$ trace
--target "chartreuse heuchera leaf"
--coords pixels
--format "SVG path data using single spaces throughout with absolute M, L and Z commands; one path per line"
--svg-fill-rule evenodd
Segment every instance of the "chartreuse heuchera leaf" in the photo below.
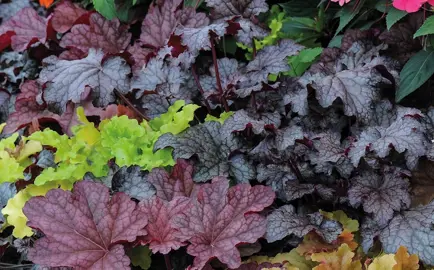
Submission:
M 56 188 L 60 188 L 65 190 L 69 190 L 72 188 L 72 184 L 70 182 L 60 181 L 52 181 L 40 186 L 30 184 L 24 189 L 17 193 L 13 198 L 8 201 L 7 205 L 3 208 L 2 213 L 6 218 L 7 225 L 14 226 L 13 236 L 17 238 L 23 238 L 27 236 L 32 236 L 33 232 L 31 228 L 26 225 L 27 219 L 22 210 L 27 201 L 31 198 L 37 196 L 42 196 L 46 194 L 49 190 Z
M 15 142 L 18 138 L 18 133 L 0 141 L 0 172 L 3 177 L 0 182 L 14 182 L 24 178 L 23 171 L 31 163 L 28 157 L 42 150 L 42 145 L 56 148 L 54 160 L 57 166 L 45 168 L 35 179 L 34 185 L 29 185 L 10 200 L 2 212 L 7 218 L 7 224 L 14 226 L 14 236 L 20 238 L 32 235 L 32 230 L 25 225 L 27 220 L 22 212 L 22 208 L 27 200 L 34 196 L 44 195 L 49 189 L 56 188 L 60 185 L 63 189 L 70 189 L 75 181 L 82 180 L 86 173 L 91 173 L 96 177 L 107 176 L 109 170 L 108 161 L 112 159 L 120 166 L 138 165 L 143 170 L 151 170 L 152 168 L 173 165 L 172 150 L 168 149 L 153 152 L 154 143 L 163 134 L 168 132 L 175 134 L 181 132 L 189 126 L 189 122 L 193 119 L 197 105 L 185 105 L 185 102 L 180 100 L 174 103 L 168 112 L 149 122 L 145 121 L 139 124 L 136 120 L 124 116 L 103 120 L 98 128 L 84 116 L 84 108 L 78 107 L 77 114 L 80 124 L 72 128 L 73 136 L 61 135 L 50 129 L 36 132 L 25 138 L 15 147 Z

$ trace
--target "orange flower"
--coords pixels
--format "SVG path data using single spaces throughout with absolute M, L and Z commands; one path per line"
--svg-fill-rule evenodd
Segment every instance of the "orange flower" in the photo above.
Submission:
M 55 0 L 39 0 L 40 5 L 46 8 L 49 8 L 54 1 Z

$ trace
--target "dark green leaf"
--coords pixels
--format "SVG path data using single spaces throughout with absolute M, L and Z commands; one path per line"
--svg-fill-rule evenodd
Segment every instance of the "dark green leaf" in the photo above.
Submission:
M 338 28 L 335 33 L 335 36 L 341 32 L 351 21 L 360 11 L 360 10 L 364 3 L 364 0 L 362 0 L 358 3 L 356 8 L 354 8 L 354 5 L 346 5 L 337 13 L 337 17 L 340 17 L 339 25 Z
M 196 8 L 200 6 L 204 1 L 205 0 L 185 0 L 184 2 L 184 6 L 187 7 L 194 7 Z
M 321 53 L 323 49 L 319 47 L 315 47 L 317 48 L 309 48 L 302 51 L 297 55 L 292 57 L 289 59 L 289 63 L 291 67 L 291 69 L 288 73 L 288 75 L 293 77 L 300 76 L 304 73 Z
M 313 17 L 318 14 L 317 13 L 318 6 L 320 2 L 319 0 L 291 0 L 287 2 L 279 5 L 283 8 L 283 9 L 287 15 L 295 17 Z
M 116 12 L 114 0 L 93 0 L 93 4 L 95 9 L 102 15 L 107 19 L 111 20 L 112 19 L 116 17 Z
M 397 22 L 408 14 L 407 12 L 400 10 L 397 9 L 393 7 L 392 6 L 387 14 L 386 19 L 387 30 L 388 29 L 389 31 L 391 27 Z
M 396 101 L 398 102 L 408 95 L 414 91 L 419 87 L 433 75 L 434 71 L 434 50 L 431 49 L 427 50 L 423 50 L 414 55 L 405 65 L 400 74 L 401 82 L 398 90 L 396 94 Z
M 151 250 L 146 246 L 137 246 L 127 252 L 132 264 L 135 266 L 139 266 L 141 269 L 146 270 L 151 266 Z
M 434 33 L 434 15 L 429 17 L 428 17 L 423 24 L 416 32 L 413 37 L 414 38 L 425 35 L 432 34 Z

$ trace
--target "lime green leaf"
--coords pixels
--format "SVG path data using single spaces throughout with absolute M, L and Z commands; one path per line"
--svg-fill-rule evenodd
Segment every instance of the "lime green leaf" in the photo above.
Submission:
M 72 190 L 72 184 L 65 182 L 51 182 L 41 186 L 29 185 L 24 189 L 19 192 L 12 198 L 8 201 L 7 205 L 3 208 L 2 213 L 6 218 L 8 226 L 14 226 L 13 236 L 17 238 L 23 238 L 27 236 L 32 236 L 33 232 L 30 227 L 26 226 L 27 219 L 22 210 L 26 202 L 31 198 L 35 196 L 42 196 L 46 194 L 50 189 L 57 188 L 61 188 L 65 190 Z
M 107 19 L 110 20 L 116 17 L 116 10 L 114 0 L 93 0 L 93 4 L 95 9 L 102 15 Z
M 317 58 L 322 52 L 323 48 L 317 47 L 315 48 L 310 48 L 302 50 L 298 55 L 290 57 L 288 61 L 289 65 L 291 66 L 291 70 L 286 74 L 284 75 L 288 75 L 294 77 L 301 76 L 310 66 Z
M 13 158 L 10 157 L 8 153 L 4 151 L 0 151 L 0 173 L 1 177 L 0 179 L 0 183 L 9 182 L 15 182 L 20 179 L 24 178 L 23 172 L 25 168 L 21 166 L 19 162 Z
M 6 138 L 1 140 L 0 143 L 0 151 L 2 151 L 6 149 L 14 149 L 15 147 L 15 142 L 19 136 L 18 133 L 15 133 L 10 136 Z
M 414 38 L 425 35 L 432 34 L 434 33 L 434 15 L 432 15 L 425 20 L 423 24 L 416 32 L 413 37 Z
M 320 210 L 320 213 L 329 219 L 337 221 L 342 224 L 343 227 L 350 232 L 357 232 L 359 229 L 359 225 L 358 221 L 350 218 L 346 215 L 346 213 L 341 210 L 334 211 L 332 212 L 328 212 Z
M 405 65 L 400 73 L 401 82 L 400 83 L 399 88 L 396 94 L 396 101 L 398 102 L 418 88 L 434 74 L 434 49 L 429 49 L 420 51 L 416 54 L 410 58 L 410 59 Z
M 205 119 L 205 121 L 216 121 L 220 123 L 221 124 L 223 124 L 228 118 L 234 114 L 234 112 L 230 111 L 228 112 L 222 112 L 219 117 L 219 118 L 216 117 L 208 114 Z
M 132 262 L 132 264 L 139 267 L 144 270 L 148 270 L 151 265 L 151 250 L 146 246 L 137 246 L 126 252 Z
M 400 10 L 397 9 L 393 7 L 392 6 L 386 16 L 386 22 L 387 28 L 389 31 L 391 27 L 397 22 L 408 14 L 407 12 Z

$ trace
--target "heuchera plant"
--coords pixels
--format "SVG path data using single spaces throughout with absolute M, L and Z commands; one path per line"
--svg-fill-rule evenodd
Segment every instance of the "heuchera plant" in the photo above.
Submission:
M 426 6 L 425 2 L 395 0 L 391 3 L 364 1 L 284 1 L 248 0 L 145 0 L 41 1 L 42 9 L 31 0 L 0 2 L 0 120 L 0 207 L 0 268 L 12 269 L 31 266 L 37 269 L 131 269 L 131 265 L 145 269 L 279 269 L 284 270 L 425 269 L 434 264 L 434 184 L 432 170 L 434 163 L 434 102 L 420 93 L 431 81 L 434 57 L 431 41 L 433 17 L 417 11 Z

